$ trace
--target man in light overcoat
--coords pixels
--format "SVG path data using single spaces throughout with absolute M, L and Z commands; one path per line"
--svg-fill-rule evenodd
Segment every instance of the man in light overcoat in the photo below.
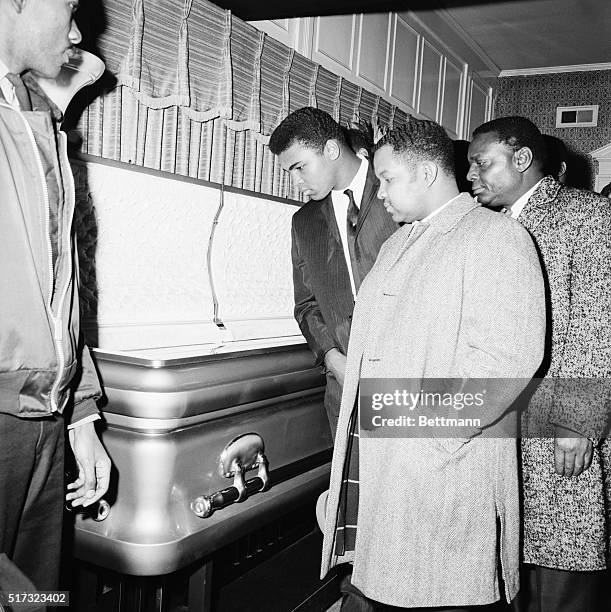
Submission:
M 322 575 L 338 563 L 353 562 L 352 584 L 369 600 L 371 612 L 387 605 L 410 609 L 461 610 L 493 603 L 502 597 L 512 601 L 518 589 L 519 549 L 519 512 L 516 437 L 495 438 L 485 435 L 490 424 L 503 420 L 510 405 L 542 361 L 545 326 L 543 280 L 535 248 L 527 232 L 515 221 L 480 207 L 467 193 L 459 193 L 455 180 L 452 144 L 441 125 L 411 118 L 408 124 L 390 132 L 377 145 L 373 164 L 380 183 L 379 196 L 395 221 L 405 223 L 385 242 L 371 271 L 363 283 L 356 302 L 327 504 L 322 559 Z M 449 379 L 460 381 L 511 379 L 514 391 L 502 402 L 492 403 L 480 427 L 418 438 L 407 432 L 389 438 L 364 426 L 364 402 L 358 403 L 361 379 L 420 379 Z M 500 594 L 499 558 L 504 580 L 504 592 Z M 345 596 L 342 610 L 350 610 L 350 601 Z

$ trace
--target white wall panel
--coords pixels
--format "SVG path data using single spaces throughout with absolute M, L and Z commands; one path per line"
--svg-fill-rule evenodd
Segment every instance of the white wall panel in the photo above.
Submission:
M 356 15 L 322 17 L 316 18 L 314 29 L 314 39 L 312 59 L 332 69 L 336 67 L 340 69 L 340 73 L 346 70 L 352 71 L 354 54 L 355 38 Z
M 391 13 L 386 14 L 375 14 L 361 15 L 360 22 L 360 32 L 358 52 L 358 60 L 357 75 L 380 90 L 385 90 L 388 71 L 388 63 L 391 28 Z
M 248 22 L 253 26 L 269 35 L 273 38 L 290 47 L 294 47 L 296 43 L 295 37 L 296 27 L 297 23 L 290 23 L 295 20 L 283 19 L 277 20 L 267 20 Z
M 418 111 L 430 119 L 437 120 L 438 101 L 439 97 L 442 55 L 431 45 L 425 39 L 422 51 L 421 77 L 419 103 Z
M 461 89 L 463 73 L 462 69 L 458 67 L 446 60 L 445 67 L 443 94 L 443 102 L 441 118 L 441 124 L 450 131 L 452 137 L 456 138 L 459 131 L 459 127 L 461 96 Z
M 491 95 L 480 82 L 472 93 L 472 73 L 481 67 L 471 53 L 465 53 L 465 47 L 461 44 L 458 52 L 446 42 L 447 36 L 440 36 L 439 32 L 411 12 L 386 13 L 286 19 L 251 23 L 321 66 L 386 99 L 405 111 L 439 121 L 453 138 L 469 138 L 470 123 L 481 123 L 489 112 Z M 469 117 L 472 106 L 474 118 Z
M 406 104 L 411 108 L 415 108 L 416 102 L 419 53 L 419 35 L 399 16 L 395 15 L 395 22 L 392 55 L 392 60 L 389 95 Z
M 486 121 L 487 117 L 487 108 L 488 92 L 472 81 L 471 88 L 471 99 L 469 115 L 469 133 L 466 138 L 470 140 L 473 130 Z
M 263 32 L 287 46 L 292 48 L 306 57 L 311 58 L 312 50 L 312 24 L 313 18 L 291 18 L 288 19 L 252 21 L 248 23 Z

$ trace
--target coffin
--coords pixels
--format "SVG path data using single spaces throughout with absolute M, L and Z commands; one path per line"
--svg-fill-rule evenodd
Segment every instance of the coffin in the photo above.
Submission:
M 133 577 L 169 574 L 207 556 L 237 538 L 311 500 L 328 486 L 332 440 L 322 401 L 324 378 L 304 343 L 283 346 L 263 347 L 201 355 L 149 351 L 124 353 L 93 350 L 93 355 L 103 383 L 107 402 L 103 409 L 105 422 L 102 438 L 116 468 L 111 489 L 106 497 L 111 507 L 103 521 L 92 511 L 76 516 L 75 556 L 83 561 Z M 205 518 L 196 515 L 192 507 L 197 497 L 208 496 L 234 485 L 234 478 L 224 476 L 218 463 L 228 442 L 246 433 L 257 433 L 264 441 L 270 481 L 268 490 L 255 492 L 242 501 L 228 504 Z M 258 476 L 256 469 L 245 472 L 245 480 Z
M 180 577 L 188 574 L 190 583 L 210 597 L 206 572 L 214 565 L 217 586 L 222 588 L 224 550 L 243 540 L 259 542 L 270 525 L 278 536 L 268 538 L 264 549 L 280 558 L 290 547 L 284 530 L 291 517 L 310 516 L 313 524 L 315 499 L 328 483 L 332 441 L 323 401 L 324 377 L 303 340 L 293 316 L 291 219 L 298 206 L 279 198 L 248 193 L 194 179 L 89 157 L 74 161 L 83 328 L 101 377 L 105 395 L 103 441 L 115 467 L 106 501 L 111 505 L 105 518 L 90 512 L 75 515 L 74 553 L 84 574 L 95 577 L 95 588 L 80 578 L 81 595 L 92 593 L 94 609 L 117 610 L 113 602 L 104 609 L 102 600 L 128 590 L 148 593 L 161 589 L 184 600 Z M 270 484 L 261 491 L 260 466 L 246 470 L 254 461 L 244 462 L 246 497 L 237 501 L 240 482 L 219 465 L 232 441 L 248 433 L 262 440 Z M 207 499 L 227 501 L 212 513 L 196 513 Z M 307 564 L 317 578 L 319 544 Z M 189 604 L 194 611 L 200 608 L 189 592 Z M 135 612 L 130 600 L 120 609 Z

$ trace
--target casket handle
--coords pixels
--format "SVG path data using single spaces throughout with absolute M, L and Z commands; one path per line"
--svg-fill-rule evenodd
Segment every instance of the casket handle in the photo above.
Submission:
M 255 433 L 248 433 L 237 437 L 226 445 L 219 458 L 219 470 L 221 475 L 226 478 L 234 478 L 232 486 L 212 494 L 199 496 L 191 503 L 191 509 L 198 517 L 207 518 L 216 510 L 233 503 L 243 501 L 252 494 L 266 490 L 269 486 L 268 462 L 264 452 L 264 442 L 261 436 Z M 257 476 L 247 480 L 243 477 L 246 472 L 258 467 Z
M 99 522 L 104 521 L 109 516 L 111 507 L 109 503 L 104 499 L 101 499 L 91 506 L 84 508 L 80 506 L 75 507 L 71 506 L 70 502 L 65 502 L 65 509 L 72 512 L 76 512 L 84 514 L 89 518 L 93 518 L 94 521 Z

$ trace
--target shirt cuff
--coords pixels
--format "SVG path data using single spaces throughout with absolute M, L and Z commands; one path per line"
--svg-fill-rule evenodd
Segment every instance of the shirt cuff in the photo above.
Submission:
M 83 418 L 69 425 L 68 425 L 67 429 L 70 430 L 85 424 L 91 422 L 98 420 L 102 419 L 101 418 L 99 414 L 94 414 Z

